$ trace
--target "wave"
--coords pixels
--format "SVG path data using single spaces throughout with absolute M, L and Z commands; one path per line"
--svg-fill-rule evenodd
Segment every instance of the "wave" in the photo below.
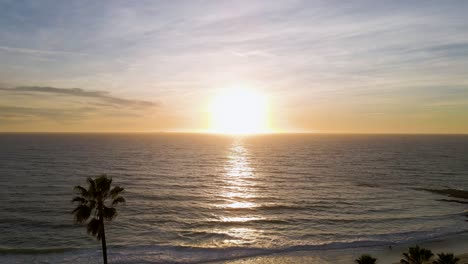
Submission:
M 257 206 L 251 207 L 246 207 L 220 208 L 221 210 L 226 211 L 240 212 L 244 211 L 248 212 L 255 211 L 302 211 L 307 210 L 312 211 L 322 209 L 327 209 L 331 207 L 332 206 L 326 205 L 322 205 L 318 204 L 308 205 L 285 204 L 266 204 L 264 205 Z
M 81 250 L 84 248 L 0 248 L 0 255 L 12 254 L 19 255 L 25 254 L 26 255 L 38 255 L 43 254 L 58 253 L 62 253 L 68 251 Z
M 18 228 L 28 228 L 32 227 L 37 228 L 46 228 L 62 230 L 63 229 L 71 229 L 76 227 L 77 226 L 72 223 L 60 223 L 49 221 L 43 221 L 35 219 L 30 219 L 22 217 L 12 217 L 8 218 L 0 218 L 0 224 L 9 225 L 14 225 Z
M 337 218 L 326 216 L 316 217 L 312 219 L 306 218 L 301 218 L 267 219 L 269 218 L 261 219 L 252 219 L 229 221 L 218 220 L 212 221 L 204 221 L 196 223 L 191 223 L 191 227 L 222 227 L 254 225 L 254 226 L 261 225 L 302 225 L 305 223 L 315 223 L 331 225 L 352 224 L 356 223 L 377 224 L 396 222 L 422 221 L 427 222 L 448 219 L 456 217 L 464 217 L 467 212 L 460 212 L 456 213 L 453 213 L 437 215 L 394 216 L 376 218 L 361 216 L 353 216 Z M 233 211 L 254 210 L 254 208 L 232 208 L 228 211 Z M 275 208 L 286 208 L 282 206 L 271 206 Z
M 331 224 L 354 223 L 368 223 L 373 224 L 395 222 L 400 222 L 419 221 L 423 220 L 426 222 L 436 220 L 441 220 L 453 217 L 457 217 L 465 215 L 463 213 L 450 213 L 448 214 L 435 215 L 407 216 L 386 217 L 378 218 L 363 217 L 345 218 L 316 218 L 316 220 L 321 223 Z
M 325 243 L 321 244 L 307 244 L 273 248 L 243 247 L 225 247 L 221 248 L 209 247 L 178 246 L 164 245 L 142 245 L 136 246 L 114 245 L 109 245 L 109 258 L 112 263 L 188 263 L 193 264 L 224 261 L 274 254 L 285 254 L 300 251 L 314 251 L 364 248 L 383 247 L 403 243 L 416 243 L 431 239 L 435 239 L 464 234 L 468 234 L 468 230 L 454 232 L 436 235 L 432 234 L 420 234 L 412 239 L 397 242 L 385 240 L 378 236 L 374 236 L 373 239 L 336 242 Z M 52 263 L 56 263 L 54 259 L 59 263 L 88 263 L 93 259 L 99 259 L 101 254 L 99 246 L 94 248 L 0 248 L 0 262 L 6 256 L 22 258 L 33 255 L 35 260 L 43 258 L 48 260 Z M 72 262 L 63 261 L 72 259 Z M 210 235 L 208 232 L 204 235 Z
M 168 263 L 177 264 L 182 263 L 193 264 L 226 261 L 244 258 L 294 252 L 299 251 L 306 251 L 365 247 L 384 245 L 381 241 L 356 241 L 352 242 L 339 242 L 317 245 L 299 245 L 281 248 L 230 247 L 220 248 L 195 247 L 181 246 L 157 246 L 153 245 L 131 246 L 108 246 L 108 257 L 110 262 L 115 263 Z M 0 249 L 0 263 L 2 259 L 1 256 L 9 255 L 11 261 L 11 257 L 15 255 L 23 260 L 30 256 L 34 255 L 35 260 L 43 258 L 52 263 L 69 263 L 65 260 L 73 259 L 71 263 L 87 263 L 92 262 L 92 259 L 99 259 L 101 254 L 98 248 L 94 249 L 54 248 L 40 249 L 5 249 Z
M 201 231 L 182 231 L 184 232 L 179 232 L 179 236 L 193 240 L 225 240 L 236 239 L 236 238 L 227 234 L 221 233 L 216 233 Z

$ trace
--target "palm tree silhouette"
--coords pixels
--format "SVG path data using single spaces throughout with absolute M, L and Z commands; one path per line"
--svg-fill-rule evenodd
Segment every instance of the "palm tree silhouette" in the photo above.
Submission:
M 359 257 L 359 258 L 355 260 L 358 264 L 375 264 L 377 260 L 378 259 L 374 258 L 367 254 L 364 254 Z
M 421 248 L 418 246 L 415 247 L 410 247 L 408 253 L 403 253 L 404 259 L 401 259 L 400 262 L 402 264 L 421 264 L 428 263 L 434 254 L 429 249 Z
M 455 257 L 453 254 L 449 253 L 439 253 L 441 254 L 436 254 L 438 255 L 438 259 L 434 261 L 433 260 L 433 264 L 457 264 L 460 259 Z
M 103 256 L 104 264 L 107 264 L 107 251 L 104 224 L 104 220 L 110 221 L 118 215 L 116 209 L 114 206 L 120 203 L 124 203 L 125 199 L 121 195 L 124 190 L 124 188 L 117 186 L 111 189 L 112 178 L 108 178 L 106 174 L 103 174 L 95 179 L 89 178 L 87 179 L 88 185 L 88 189 L 81 186 L 75 186 L 74 189 L 78 195 L 72 199 L 72 202 L 77 202 L 78 204 L 76 208 L 72 211 L 76 223 L 84 223 L 92 216 L 91 220 L 87 223 L 87 232 L 91 234 L 103 243 L 102 244 Z M 105 203 L 110 199 L 111 201 L 110 206 Z

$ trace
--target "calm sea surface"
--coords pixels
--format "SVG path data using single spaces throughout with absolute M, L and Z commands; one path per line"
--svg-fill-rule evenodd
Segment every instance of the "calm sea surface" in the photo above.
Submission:
M 200 262 L 229 259 L 250 255 L 287 252 L 298 250 L 316 250 L 370 246 L 385 246 L 456 234 L 468 230 L 463 213 L 467 204 L 443 201 L 453 199 L 415 188 L 443 189 L 451 188 L 468 190 L 468 136 L 389 136 L 281 135 L 241 137 L 183 134 L 0 134 L 0 263 L 97 263 L 101 260 L 100 243 L 86 233 L 85 227 L 73 224 L 71 199 L 74 185 L 85 185 L 86 177 L 106 173 L 113 177 L 114 183 L 125 187 L 127 204 L 119 208 L 119 216 L 106 227 L 110 259 L 115 263 L 131 263 Z

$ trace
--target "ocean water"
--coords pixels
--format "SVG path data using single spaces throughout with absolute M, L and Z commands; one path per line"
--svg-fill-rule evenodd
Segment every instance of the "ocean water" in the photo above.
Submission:
M 120 206 L 118 217 L 106 226 L 109 256 L 112 263 L 198 263 L 236 259 L 242 257 L 301 250 L 312 251 L 359 247 L 381 247 L 464 233 L 468 228 L 463 213 L 467 206 L 458 200 L 421 189 L 468 189 L 468 136 L 342 135 L 271 135 L 239 137 L 189 134 L 0 134 L 0 263 L 101 263 L 100 243 L 86 233 L 85 227 L 73 223 L 72 210 L 73 185 L 85 185 L 87 177 L 105 173 L 113 177 L 114 183 L 125 187 L 126 206 Z

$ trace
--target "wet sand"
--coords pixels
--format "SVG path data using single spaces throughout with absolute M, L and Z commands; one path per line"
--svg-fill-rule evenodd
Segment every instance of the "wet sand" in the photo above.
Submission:
M 339 250 L 309 251 L 301 251 L 246 258 L 242 259 L 223 262 L 218 262 L 225 264 L 303 264 L 307 263 L 314 264 L 344 264 L 355 263 L 354 260 L 362 254 L 370 254 L 378 259 L 377 264 L 395 264 L 399 263 L 403 252 L 407 251 L 408 247 L 416 245 L 430 249 L 435 255 L 442 252 L 447 253 L 454 253 L 460 260 L 457 264 L 468 264 L 468 234 L 460 234 L 455 236 L 433 239 L 416 243 L 404 244 L 392 247 L 370 248 L 354 248 Z
M 225 263 L 232 264 L 300 264 L 304 263 L 315 264 L 320 264 L 355 263 L 354 259 L 350 258 L 346 261 L 342 260 L 339 262 L 335 262 L 332 260 L 326 258 L 315 256 L 303 256 L 299 255 L 293 256 L 295 255 L 287 256 L 277 256 L 273 255 L 271 256 L 255 257 L 251 258 L 233 261 L 227 262 Z M 456 256 L 460 258 L 459 264 L 468 264 L 468 253 L 460 255 Z M 382 264 L 391 263 L 397 264 L 400 262 L 385 262 L 385 260 L 378 260 L 377 263 Z

